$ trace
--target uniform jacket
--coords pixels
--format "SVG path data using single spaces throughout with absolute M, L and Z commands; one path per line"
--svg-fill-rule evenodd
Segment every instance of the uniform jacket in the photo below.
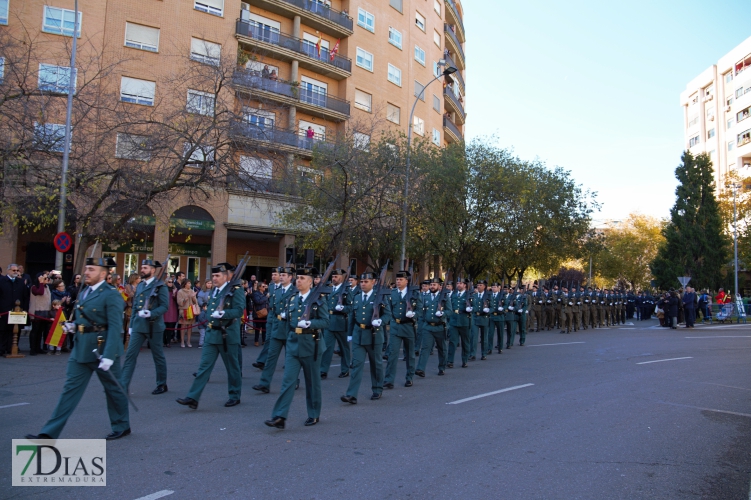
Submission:
M 537 311 L 541 310 L 545 302 L 544 293 L 538 290 L 537 292 L 534 291 L 530 292 L 529 299 L 531 303 L 531 308 Z
M 294 284 L 291 284 L 285 293 L 283 287 L 279 286 L 274 293 L 273 308 L 268 314 L 275 316 L 274 328 L 270 337 L 280 340 L 286 340 L 289 326 L 289 318 L 281 318 L 281 314 L 286 308 L 291 297 L 298 292 Z M 271 299 L 269 303 L 271 308 L 272 303 Z
M 240 320 L 243 316 L 245 304 L 244 292 L 241 285 L 238 285 L 232 293 L 231 299 L 229 296 L 224 298 L 224 316 L 220 319 L 211 318 L 211 314 L 215 311 L 220 304 L 219 298 L 212 295 L 207 306 L 206 316 L 209 321 L 205 335 L 204 343 L 219 345 L 223 344 L 222 331 L 219 327 L 225 327 L 227 332 L 227 345 L 240 344 L 241 339 L 240 332 Z M 221 295 L 220 291 L 217 295 Z
M 488 326 L 489 322 L 489 314 L 482 311 L 485 308 L 489 298 L 489 292 L 486 290 L 481 294 L 477 292 L 472 295 L 472 303 L 474 323 L 479 326 Z
M 516 311 L 518 307 L 516 299 L 516 294 L 512 293 L 507 293 L 504 298 L 504 302 L 505 316 L 506 321 L 517 321 L 518 319 L 517 313 Z
M 493 292 L 489 292 L 490 294 L 489 307 L 491 312 L 489 316 L 491 321 L 505 321 L 505 313 L 498 311 L 498 307 L 503 307 L 504 303 L 503 292 L 499 290 L 494 299 Z
M 118 291 L 104 283 L 92 292 L 88 286 L 83 289 L 80 296 L 85 298 L 77 304 L 74 319 L 75 325 L 87 328 L 101 328 L 101 331 L 81 332 L 76 328 L 74 345 L 70 359 L 79 363 L 88 363 L 98 361 L 97 355 L 93 352 L 97 347 L 97 336 L 103 336 L 103 344 L 99 352 L 103 358 L 114 360 L 119 356 L 123 355 L 123 342 L 122 338 L 123 318 L 125 303 Z
M 382 300 L 380 306 L 380 317 L 382 324 L 379 328 L 372 327 L 373 312 L 374 304 L 376 297 L 376 290 L 374 287 L 369 296 L 364 302 L 362 290 L 356 296 L 355 294 L 352 306 L 352 313 L 349 317 L 349 336 L 353 336 L 353 344 L 362 345 L 384 344 L 383 326 L 390 321 L 389 313 L 388 300 Z
M 457 327 L 471 327 L 471 322 L 472 314 L 466 312 L 466 302 L 468 291 L 460 292 L 457 290 L 451 296 L 450 301 L 452 313 L 450 317 L 450 325 Z
M 397 289 L 392 290 L 388 298 L 389 314 L 390 320 L 389 324 L 391 334 L 400 337 L 413 338 L 415 331 L 414 327 L 422 310 L 422 301 L 418 294 L 414 291 L 410 291 L 408 286 L 404 299 L 402 297 L 401 292 Z M 408 301 L 411 309 L 416 315 L 412 318 L 407 318 L 406 314 L 408 310 Z
M 130 327 L 134 332 L 143 333 L 163 332 L 165 328 L 163 316 L 167 312 L 169 305 L 169 293 L 164 282 L 154 279 L 148 286 L 143 280 L 137 285 L 133 300 Z M 143 318 L 139 317 L 138 312 L 142 310 L 146 301 L 156 288 L 157 294 L 149 301 L 149 310 L 151 313 L 151 318 Z
M 421 309 L 419 313 L 423 322 L 423 328 L 427 331 L 439 331 L 445 328 L 446 321 L 448 318 L 448 311 L 440 292 L 440 291 L 436 293 L 434 299 L 432 293 L 428 293 L 423 300 Z M 443 312 L 443 316 L 436 316 L 436 312 L 441 311 Z
M 312 289 L 304 302 L 298 290 L 287 300 L 285 309 L 287 318 L 287 342 L 285 347 L 290 355 L 301 357 L 314 356 L 316 352 L 316 343 L 318 343 L 318 353 L 319 359 L 326 347 L 323 338 L 323 330 L 330 328 L 329 313 L 326 302 L 326 298 L 320 297 L 311 306 L 310 318 L 311 326 L 307 329 L 299 329 L 297 325 L 311 299 Z
M 346 332 L 348 325 L 348 316 L 351 311 L 351 304 L 350 295 L 347 291 L 348 285 L 342 284 L 336 292 L 332 292 L 325 299 L 325 307 L 328 311 L 328 330 L 334 332 Z M 338 311 L 334 308 L 339 304 L 341 298 L 341 305 L 345 308 L 341 311 Z

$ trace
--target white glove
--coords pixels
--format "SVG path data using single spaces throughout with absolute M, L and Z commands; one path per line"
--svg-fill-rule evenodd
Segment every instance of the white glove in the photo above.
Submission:
M 298 328 L 301 328 L 306 329 L 310 327 L 311 323 L 310 321 L 302 320 L 300 320 L 297 325 Z
M 436 311 L 435 314 L 436 317 L 442 317 L 444 313 L 443 312 L 439 310 L 440 311 Z
M 63 330 L 68 334 L 70 334 L 74 333 L 76 328 L 76 324 L 73 322 L 65 322 L 63 326 Z
M 335 306 L 335 310 L 338 311 L 343 311 L 344 307 L 343 305 L 339 304 Z
M 470 306 L 471 307 L 466 307 L 466 312 L 472 312 L 473 310 L 474 309 Z
M 503 307 L 499 307 L 496 309 L 500 312 L 503 312 L 504 308 Z
M 140 310 L 138 313 L 139 317 L 144 318 L 150 318 L 151 316 L 151 314 L 149 310 Z
M 351 342 L 352 340 L 352 336 L 348 336 L 347 338 L 347 342 Z
M 509 307 L 508 309 L 510 312 L 514 311 L 514 308 L 513 307 Z
M 525 313 L 528 314 L 529 314 L 529 310 L 526 310 Z
M 211 315 L 211 317 L 216 319 L 220 319 L 224 316 L 225 312 L 226 311 L 220 310 L 222 311 L 214 311 Z
M 129 333 L 127 334 L 132 336 L 132 328 L 129 328 L 128 332 Z
M 407 311 L 405 315 L 408 318 L 413 318 L 415 316 L 415 312 L 413 311 Z
M 488 308 L 483 308 L 483 312 L 485 313 L 489 313 L 490 311 L 490 309 Z
M 380 327 L 382 323 L 382 321 L 379 317 L 379 319 L 371 320 L 373 321 L 371 323 L 373 327 Z
M 286 319 L 286 311 L 283 311 L 280 315 L 280 316 L 282 319 Z
M 113 360 L 112 360 L 105 358 L 101 358 L 100 361 L 98 368 L 104 371 L 108 371 L 113 364 Z

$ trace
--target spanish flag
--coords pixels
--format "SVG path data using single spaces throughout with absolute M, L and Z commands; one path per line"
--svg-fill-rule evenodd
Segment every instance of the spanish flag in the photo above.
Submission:
M 45 343 L 46 344 L 57 347 L 62 347 L 63 344 L 66 338 L 66 334 L 63 330 L 62 326 L 66 321 L 62 308 L 58 309 L 47 337 Z
M 340 40 L 341 39 L 338 39 L 334 47 L 330 52 L 330 60 L 333 62 L 339 50 Z
M 316 45 L 316 48 L 319 59 L 320 59 L 321 55 L 322 37 L 322 36 L 319 32 L 319 39 Z

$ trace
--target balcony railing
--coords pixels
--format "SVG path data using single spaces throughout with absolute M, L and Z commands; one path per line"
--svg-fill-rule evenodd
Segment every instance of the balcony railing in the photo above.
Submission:
M 464 81 L 460 71 L 457 71 L 449 76 L 453 79 L 458 81 L 463 92 L 466 89 Z M 447 64 L 447 67 L 451 67 L 458 68 L 452 57 L 450 55 L 444 54 L 444 58 Z
M 348 116 L 350 115 L 350 102 L 325 94 L 315 92 L 303 87 L 295 86 L 287 82 L 262 77 L 260 72 L 246 70 L 244 71 L 236 71 L 233 76 L 233 83 L 246 87 L 269 92 L 283 96 L 296 101 L 318 107 Z
M 445 0 L 448 5 L 452 11 L 453 15 L 457 22 L 457 26 L 461 31 L 463 35 L 464 33 L 463 20 L 459 13 L 457 6 L 453 0 Z
M 244 172 L 237 172 L 226 175 L 227 189 L 239 191 L 268 193 L 287 194 L 288 182 L 279 179 L 267 178 L 261 176 L 257 176 Z
M 239 19 L 236 22 L 236 33 L 240 35 L 259 40 L 259 41 L 286 49 L 307 57 L 314 59 L 319 63 L 343 70 L 351 73 L 352 64 L 350 59 L 338 54 L 331 54 L 329 50 L 322 47 L 319 56 L 317 50 L 313 44 L 287 34 L 266 29 Z
M 452 102 L 456 109 L 459 120 L 458 120 L 462 125 L 465 120 L 465 112 L 462 103 L 458 99 L 452 90 L 447 87 L 444 90 L 444 95 Z
M 443 118 L 443 123 L 444 127 L 448 129 L 459 141 L 463 140 L 463 136 L 461 132 L 457 126 L 448 118 L 445 115 Z
M 462 64 L 459 66 L 455 66 L 459 69 L 464 69 L 465 55 L 462 47 L 456 35 L 453 31 L 448 24 L 444 23 L 444 31 L 451 39 L 453 41 L 456 48 L 459 56 L 458 61 Z
M 310 151 L 312 152 L 316 147 L 333 147 L 334 143 L 325 139 L 313 138 L 302 136 L 288 130 L 271 127 L 261 126 L 253 123 L 233 121 L 230 127 L 231 133 L 244 138 L 261 142 L 267 142 L 273 145 L 278 145 Z
M 290 4 L 322 17 L 339 25 L 351 31 L 353 30 L 353 19 L 346 14 L 330 7 L 322 4 L 314 0 L 281 0 L 286 3 Z

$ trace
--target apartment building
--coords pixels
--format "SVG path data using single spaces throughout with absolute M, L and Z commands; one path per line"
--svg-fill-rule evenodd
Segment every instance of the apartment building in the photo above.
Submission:
M 684 113 L 685 148 L 694 154 L 708 153 L 713 162 L 715 173 L 715 181 L 718 193 L 725 183 L 724 178 L 729 172 L 736 172 L 743 177 L 751 174 L 751 120 L 747 120 L 751 114 L 751 38 L 748 38 L 688 83 L 680 98 Z
M 255 172 L 274 177 L 274 166 L 282 162 L 295 167 L 301 176 L 316 175 L 309 166 L 315 146 L 341 138 L 346 130 L 361 144 L 369 143 L 373 124 L 407 133 L 412 106 L 416 102 L 412 125 L 413 137 L 422 137 L 439 147 L 462 141 L 465 121 L 466 34 L 463 25 L 463 9 L 458 0 L 79 0 L 80 38 L 97 47 L 115 49 L 122 61 L 112 78 L 111 84 L 120 90 L 120 100 L 136 106 L 148 106 L 159 100 L 164 79 L 175 73 L 175 52 L 189 54 L 191 60 L 208 64 L 222 56 L 237 54 L 237 67 L 231 81 L 242 118 L 232 129 L 251 150 L 258 145 L 258 156 L 247 158 Z M 277 214 L 287 199 L 272 189 L 251 191 L 230 187 L 207 203 L 191 204 L 177 195 L 169 217 L 145 216 L 140 221 L 150 227 L 139 240 L 120 245 L 103 242 L 103 251 L 117 259 L 119 272 L 127 276 L 137 270 L 140 259 L 172 253 L 171 270 L 183 270 L 194 280 L 206 278 L 210 262 L 235 261 L 248 250 L 252 257 L 248 267 L 260 277 L 267 277 L 272 267 L 286 262 L 295 247 L 295 235 L 279 225 Z M 73 33 L 73 0 L 0 0 L 0 29 L 13 29 L 16 23 L 37 31 L 38 40 L 63 46 Z M 21 234 L 13 228 L 5 228 L 0 241 L 0 254 L 27 265 L 27 269 L 49 268 L 54 259 L 50 235 Z M 52 50 L 39 75 L 69 71 L 69 62 Z M 188 93 L 186 106 L 214 106 L 198 91 Z M 447 67 L 457 68 L 449 83 L 442 78 L 423 88 Z

